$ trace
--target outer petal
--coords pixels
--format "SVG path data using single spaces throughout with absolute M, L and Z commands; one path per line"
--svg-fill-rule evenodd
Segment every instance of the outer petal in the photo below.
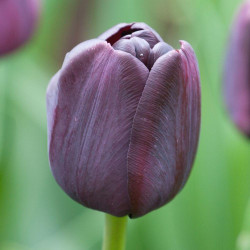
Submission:
M 250 75 L 249 71 L 250 63 L 250 2 L 248 1 L 242 5 L 235 22 L 232 32 L 229 46 L 228 50 L 225 64 L 224 79 L 224 92 L 225 100 L 230 116 L 240 131 L 246 135 L 250 138 Z
M 53 128 L 55 120 L 55 112 L 58 102 L 58 83 L 61 71 L 58 71 L 56 75 L 52 78 L 48 86 L 47 91 L 47 123 L 48 141 L 48 147 L 49 145 L 49 144 Z
M 128 157 L 128 180 L 129 194 L 131 202 L 131 217 L 136 217 L 141 216 L 163 205 L 174 197 L 183 186 L 188 178 L 195 156 L 199 134 L 200 122 L 200 84 L 198 67 L 194 52 L 189 44 L 183 41 L 180 51 L 171 51 L 159 58 L 154 65 L 151 71 L 138 106 L 133 125 L 131 141 Z
M 48 117 L 49 137 L 49 154 L 52 171 L 58 183 L 72 198 L 88 207 L 100 210 L 118 216 L 123 216 L 129 213 L 130 209 L 127 186 L 127 154 L 128 150 L 133 118 L 148 75 L 148 70 L 141 62 L 129 54 L 124 52 L 113 50 L 109 43 L 99 40 L 92 40 L 77 46 L 66 58 L 62 69 L 50 84 L 47 95 L 48 113 L 52 118 Z
M 155 37 L 154 39 L 152 38 L 149 39 L 156 42 L 156 41 L 160 42 L 163 41 L 159 34 L 153 29 L 144 23 L 121 23 L 111 28 L 97 38 L 108 41 L 111 45 L 118 41 L 119 39 L 127 34 L 132 34 L 130 33 L 143 30 L 147 30 L 151 32 Z M 146 36 L 143 37 L 146 38 Z
M 39 14 L 40 0 L 2 0 L 0 3 L 0 55 L 5 54 L 15 49 L 21 45 L 29 39 L 36 25 Z

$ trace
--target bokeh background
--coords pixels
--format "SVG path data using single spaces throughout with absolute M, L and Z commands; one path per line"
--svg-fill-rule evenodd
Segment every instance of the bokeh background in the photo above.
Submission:
M 216 0 L 104 0 L 45 0 L 43 4 L 43 9 L 38 29 L 30 42 L 11 55 L 0 58 L 0 250 L 96 250 L 101 248 L 104 220 L 104 213 L 85 208 L 71 200 L 58 186 L 52 176 L 48 162 L 47 149 L 46 114 L 45 94 L 47 85 L 51 77 L 60 67 L 66 52 L 81 41 L 96 37 L 107 29 L 120 22 L 142 21 L 156 29 L 167 42 L 176 48 L 179 48 L 178 39 L 187 40 L 192 44 L 198 58 L 201 76 L 202 92 L 202 124 L 199 148 L 194 167 L 187 185 L 175 199 L 164 207 L 141 218 L 129 221 L 127 232 L 127 250 L 211 250 L 250 249 L 250 205 L 248 201 L 250 197 L 250 144 L 232 125 L 224 109 L 222 97 L 222 81 L 223 63 L 231 22 L 240 1 Z

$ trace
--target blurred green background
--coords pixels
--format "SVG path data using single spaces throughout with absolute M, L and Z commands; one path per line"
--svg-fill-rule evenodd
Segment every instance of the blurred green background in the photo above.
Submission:
M 129 220 L 127 232 L 127 250 L 211 250 L 250 249 L 250 204 L 247 206 L 250 195 L 250 144 L 232 125 L 224 109 L 222 98 L 222 76 L 224 56 L 231 23 L 240 1 L 216 0 L 104 0 L 46 0 L 43 5 L 43 11 L 38 29 L 32 40 L 17 52 L 0 59 L 0 250 L 95 250 L 101 248 L 104 220 L 104 214 L 83 207 L 71 200 L 58 186 L 52 176 L 49 166 L 47 152 L 46 115 L 45 95 L 47 85 L 51 77 L 61 66 L 65 53 L 81 41 L 96 37 L 107 29 L 120 22 L 144 21 L 158 31 L 165 41 L 178 49 L 178 39 L 190 41 L 198 58 L 201 76 L 202 92 L 202 124 L 199 148 L 194 167 L 187 185 L 174 200 L 162 208 L 139 219 Z

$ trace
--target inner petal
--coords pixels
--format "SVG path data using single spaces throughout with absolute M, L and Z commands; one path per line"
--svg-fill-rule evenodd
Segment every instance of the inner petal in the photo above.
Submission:
M 152 48 L 160 41 L 157 38 L 151 31 L 147 30 L 138 30 L 140 31 L 136 31 L 131 34 L 132 37 L 138 37 L 143 39 L 147 41 L 150 46 L 150 48 Z
M 131 26 L 133 25 L 131 24 L 130 24 L 123 27 L 120 29 L 115 33 L 106 39 L 106 41 L 112 45 L 120 39 L 125 36 L 132 34 L 134 32 L 141 30 L 140 28 L 135 28 L 134 30 Z
M 136 57 L 135 47 L 133 43 L 128 39 L 122 39 L 118 40 L 115 44 L 114 43 L 112 47 L 116 50 L 120 50 L 128 53 L 135 57 Z
M 137 37 L 132 37 L 129 39 L 130 38 L 126 36 L 126 37 L 127 38 L 118 40 L 112 47 L 116 50 L 120 50 L 128 53 L 137 58 L 146 66 L 147 66 L 147 64 L 151 49 L 147 41 L 141 38 Z
M 147 66 L 148 57 L 150 53 L 150 47 L 147 41 L 141 38 L 136 37 L 132 37 L 130 40 L 133 44 L 135 48 L 136 56 L 140 61 L 141 61 Z
M 106 34 L 102 35 L 101 38 L 106 40 L 114 48 L 112 49 L 123 51 L 130 54 L 138 59 L 150 70 L 158 58 L 174 49 L 171 46 L 164 42 L 162 40 L 157 33 L 150 28 L 144 24 L 139 23 L 135 23 L 119 27 L 118 26 L 113 28 L 112 31 L 107 31 Z M 113 35 L 109 36 L 110 33 L 113 33 Z M 114 32 L 114 28 L 117 30 Z
M 149 69 L 151 69 L 158 58 L 172 50 L 174 49 L 171 46 L 164 42 L 160 42 L 156 44 L 150 52 L 150 53 L 147 64 Z

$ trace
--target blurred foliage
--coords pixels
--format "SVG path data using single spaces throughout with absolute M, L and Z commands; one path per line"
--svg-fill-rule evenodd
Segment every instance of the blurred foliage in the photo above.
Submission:
M 31 42 L 15 53 L 0 59 L 0 232 L 0 250 L 95 250 L 101 247 L 104 218 L 102 213 L 85 208 L 71 200 L 58 186 L 52 176 L 48 163 L 46 129 L 46 109 L 45 96 L 47 84 L 52 76 L 60 67 L 65 53 L 82 40 L 93 38 L 119 22 L 144 21 L 158 31 L 166 41 L 177 48 L 179 39 L 187 40 L 191 43 L 197 55 L 200 68 L 202 88 L 202 127 L 199 148 L 195 164 L 188 183 L 180 194 L 166 206 L 139 219 L 130 220 L 128 224 L 127 249 L 132 250 L 201 250 L 226 250 L 235 249 L 236 245 L 241 249 L 250 249 L 249 217 L 250 209 L 246 212 L 247 202 L 250 195 L 250 145 L 233 126 L 228 118 L 223 106 L 221 88 L 224 55 L 231 22 L 240 1 L 216 0 L 126 0 L 89 1 L 85 0 L 45 0 L 39 28 Z
M 249 201 L 245 216 L 245 220 L 243 222 L 243 229 L 238 238 L 237 245 L 239 250 L 249 250 L 250 248 L 250 201 Z

